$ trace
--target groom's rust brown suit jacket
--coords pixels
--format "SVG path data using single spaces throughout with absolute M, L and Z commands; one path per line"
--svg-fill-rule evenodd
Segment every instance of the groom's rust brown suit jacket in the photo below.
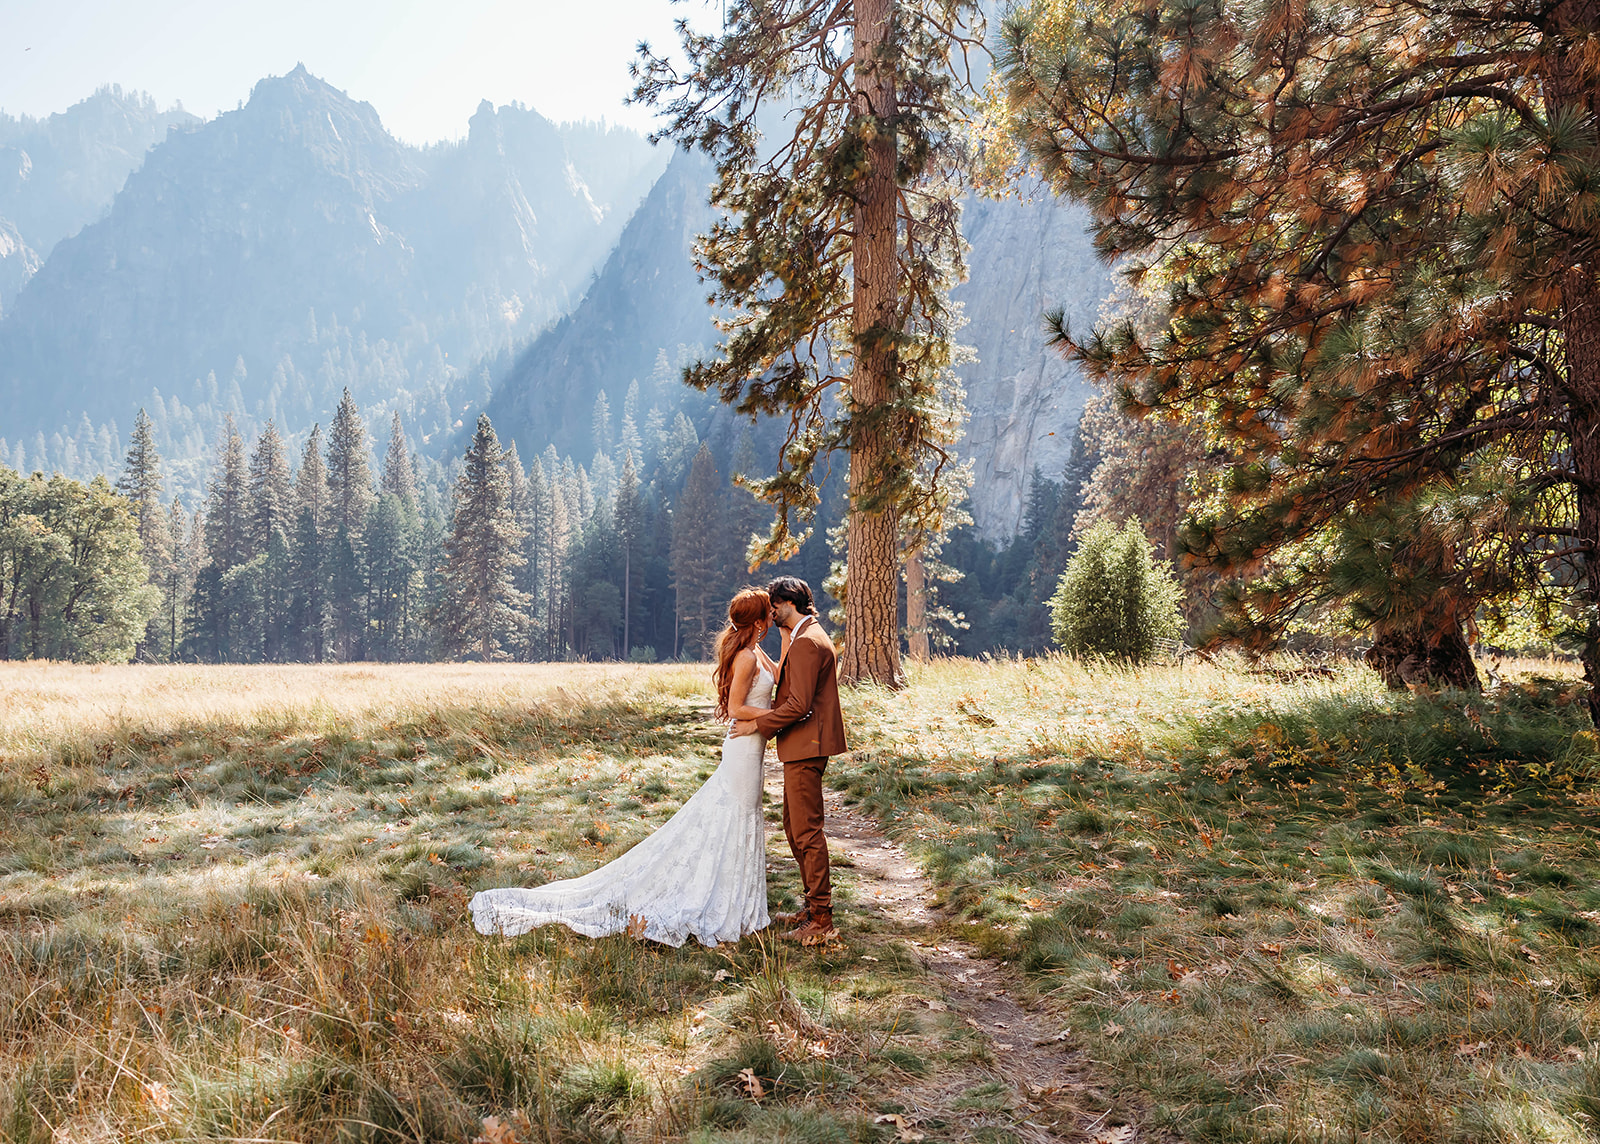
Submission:
M 761 735 L 775 739 L 778 759 L 784 763 L 841 754 L 847 749 L 837 684 L 834 648 L 814 618 L 795 636 L 781 666 L 772 709 L 755 720 Z

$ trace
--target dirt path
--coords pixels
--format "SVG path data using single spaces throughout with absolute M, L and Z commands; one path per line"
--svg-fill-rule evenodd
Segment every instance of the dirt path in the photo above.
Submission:
M 902 848 L 887 838 L 874 820 L 845 806 L 838 791 L 825 791 L 826 825 L 836 885 L 846 896 L 837 920 L 848 928 L 851 913 L 872 915 L 915 949 L 924 969 L 939 982 L 951 1014 L 974 1030 L 986 1049 L 953 1071 L 948 1068 L 905 1089 L 908 1122 L 960 1123 L 966 1128 L 1001 1127 L 1034 1144 L 1089 1138 L 1107 1144 L 1131 1144 L 1144 1138 L 1136 1132 L 1103 1129 L 1104 1117 L 1084 1110 L 1085 1104 L 1107 1109 L 1109 1102 L 1091 1084 L 1083 1055 L 1060 1019 L 1037 1007 L 1018 1003 L 1020 977 L 1016 968 L 980 956 L 974 947 L 950 937 L 945 927 L 950 918 L 934 906 L 934 887 Z M 770 862 L 780 867 L 793 865 L 779 823 L 768 822 Z M 769 760 L 766 789 L 774 804 L 782 804 L 782 771 Z M 981 1107 L 952 1108 L 958 1102 Z

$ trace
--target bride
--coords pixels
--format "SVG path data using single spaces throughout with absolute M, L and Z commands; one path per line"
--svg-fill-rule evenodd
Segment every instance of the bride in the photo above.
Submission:
M 530 889 L 510 888 L 481 891 L 470 902 L 474 923 L 479 933 L 515 935 L 546 924 L 560 923 L 588 937 L 625 932 L 677 947 L 691 936 L 710 947 L 768 926 L 764 827 L 760 805 L 765 738 L 754 734 L 724 739 L 720 766 L 668 822 L 615 860 L 582 876 Z M 771 604 L 765 591 L 746 588 L 729 602 L 729 621 L 715 644 L 716 715 L 720 720 L 751 719 L 770 709 L 777 670 L 758 644 L 771 625 Z

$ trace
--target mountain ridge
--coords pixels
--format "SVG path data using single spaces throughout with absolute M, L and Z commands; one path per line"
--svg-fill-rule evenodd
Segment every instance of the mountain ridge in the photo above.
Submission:
M 157 436 L 165 450 L 193 451 L 190 438 L 213 439 L 226 413 L 253 425 L 272 417 L 291 435 L 326 417 L 346 386 L 377 416 L 401 410 L 417 440 L 448 431 L 487 390 L 476 364 L 529 338 L 569 309 L 665 159 L 634 132 L 555 124 L 521 105 L 479 105 L 464 140 L 418 149 L 394 139 L 371 107 L 299 67 L 260 81 L 240 109 L 163 138 L 128 177 L 102 217 L 55 245 L 0 317 L 0 402 L 9 410 L 0 435 L 29 440 L 44 463 L 61 463 L 49 436 L 130 419 L 140 404 L 165 411 Z M 0 256 L 0 288 L 21 276 Z M 568 133 L 578 140 L 576 161 L 563 142 Z

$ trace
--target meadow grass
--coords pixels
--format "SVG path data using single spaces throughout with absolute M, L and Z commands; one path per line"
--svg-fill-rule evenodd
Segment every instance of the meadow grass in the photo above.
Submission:
M 878 1140 L 889 1131 L 872 1123 L 916 1065 L 965 1048 L 954 1021 L 929 1019 L 922 973 L 889 933 L 864 933 L 817 957 L 755 936 L 735 946 L 673 950 L 621 937 L 591 942 L 553 927 L 513 940 L 477 936 L 465 908 L 470 893 L 484 886 L 543 883 L 605 862 L 671 815 L 715 766 L 722 732 L 708 721 L 704 667 L 469 667 L 99 668 L 31 664 L 0 666 L 0 1140 L 459 1141 L 673 1139 Z M 793 904 L 794 878 L 774 877 L 773 905 Z
M 905 1112 L 928 1139 L 1002 1141 L 1125 1124 L 1200 1140 L 1568 1141 L 1593 1138 L 1600 1123 L 1600 950 L 1593 778 L 1600 752 L 1567 667 L 1533 662 L 1504 669 L 1513 686 L 1493 696 L 1390 696 L 1365 671 L 1188 664 L 1128 673 L 1044 659 L 927 664 L 900 694 L 863 689 L 846 696 L 854 750 L 829 778 L 923 861 L 950 911 L 949 931 L 1023 971 L 1036 1005 L 1058 1014 L 1094 1065 L 1091 1085 L 1020 1108 L 999 1065 L 941 997 L 907 939 L 931 937 L 844 905 L 845 943 L 818 956 L 759 936 L 716 950 L 577 938 L 556 927 L 509 941 L 476 936 L 464 906 L 475 889 L 561 878 L 607 861 L 671 816 L 716 764 L 704 667 L 598 665 L 219 668 L 0 666 L 0 1140 L 484 1140 L 886 1141 L 904 1137 L 883 1115 Z M 772 905 L 794 904 L 793 867 L 774 866 Z
M 1600 1136 L 1600 854 L 1595 827 L 1597 748 L 1570 667 L 1550 662 L 1508 665 L 1498 694 L 1391 695 L 1364 669 L 1288 665 L 1276 672 L 1195 663 L 1130 672 L 1050 659 L 982 664 L 943 662 L 920 669 L 904 694 L 861 693 L 852 714 L 866 744 L 834 779 L 927 863 L 964 936 L 1025 969 L 1039 1003 L 1056 1006 L 1106 1076 L 1105 1114 L 1192 1140 L 1582 1141 Z

